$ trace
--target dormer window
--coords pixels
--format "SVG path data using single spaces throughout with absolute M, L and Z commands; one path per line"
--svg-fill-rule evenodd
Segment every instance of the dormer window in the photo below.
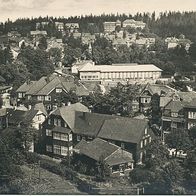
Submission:
M 61 93 L 62 92 L 62 88 L 56 88 L 56 93 Z
M 171 117 L 178 117 L 178 113 L 174 112 L 172 112 L 171 115 Z

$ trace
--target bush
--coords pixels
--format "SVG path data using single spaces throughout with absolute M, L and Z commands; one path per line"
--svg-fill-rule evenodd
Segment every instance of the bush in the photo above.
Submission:
M 27 152 L 26 153 L 26 161 L 28 164 L 37 163 L 38 163 L 38 162 L 41 158 L 40 157 L 37 153 Z

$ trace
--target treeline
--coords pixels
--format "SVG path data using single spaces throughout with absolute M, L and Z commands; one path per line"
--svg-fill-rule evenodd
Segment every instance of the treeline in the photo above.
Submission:
M 103 22 L 108 21 L 114 21 L 118 20 L 123 21 L 129 18 L 135 19 L 136 20 L 140 20 L 146 23 L 152 33 L 155 33 L 162 37 L 171 36 L 178 36 L 183 33 L 185 36 L 193 41 L 196 41 L 196 12 L 163 12 L 157 17 L 154 11 L 152 14 L 148 13 L 138 13 L 134 15 L 128 14 L 102 14 L 98 16 L 93 15 L 89 15 L 73 16 L 67 18 L 61 17 L 57 18 L 57 17 L 48 17 L 30 18 L 32 19 L 26 18 L 20 18 L 13 22 L 9 20 L 6 22 L 0 24 L 0 30 L 4 35 L 11 30 L 17 29 L 22 35 L 26 35 L 30 30 L 35 30 L 36 23 L 39 22 L 46 21 L 50 22 L 48 27 L 53 28 L 52 23 L 57 21 L 67 23 L 71 22 L 75 22 L 79 23 L 81 32 L 91 31 L 92 27 L 87 24 L 94 23 L 93 27 L 93 31 L 98 32 L 103 32 Z

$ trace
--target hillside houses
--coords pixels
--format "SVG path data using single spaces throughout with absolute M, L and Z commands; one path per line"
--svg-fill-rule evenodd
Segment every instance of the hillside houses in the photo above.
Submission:
M 120 117 L 116 116 L 99 114 L 94 113 L 90 113 L 87 108 L 79 103 L 77 103 L 72 105 L 64 106 L 52 112 L 43 124 L 42 142 L 43 140 L 44 142 L 43 152 L 52 156 L 67 156 L 68 151 L 71 155 L 74 147 L 80 144 L 81 140 L 88 142 L 93 142 L 97 138 L 101 138 L 105 141 L 112 143 L 132 154 L 134 159 L 136 163 L 142 163 L 143 157 L 145 152 L 144 151 L 146 145 L 152 141 L 153 135 L 148 125 L 148 121 Z
M 81 84 L 74 81 L 74 79 L 70 76 L 60 76 L 51 74 L 53 75 L 46 77 L 39 78 L 41 79 L 37 81 L 30 81 L 26 82 L 17 89 L 17 98 L 18 104 L 24 104 L 28 106 L 38 102 L 43 102 L 48 112 L 56 108 L 59 104 L 64 103 L 62 102 L 66 103 L 69 101 L 66 101 L 68 96 L 70 92 L 74 92 L 77 96 L 81 97 L 89 94 L 88 90 Z

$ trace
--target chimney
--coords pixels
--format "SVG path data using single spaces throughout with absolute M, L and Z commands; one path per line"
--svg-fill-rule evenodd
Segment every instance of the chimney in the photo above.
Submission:
M 45 79 L 48 84 L 50 80 L 49 77 L 50 76 L 47 76 L 46 79 Z

